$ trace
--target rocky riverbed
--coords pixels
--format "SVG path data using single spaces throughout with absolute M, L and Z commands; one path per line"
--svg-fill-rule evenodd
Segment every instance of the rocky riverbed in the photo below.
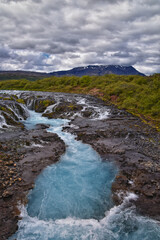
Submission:
M 70 123 L 63 130 L 76 134 L 77 139 L 89 144 L 98 152 L 105 161 L 114 161 L 120 169 L 112 186 L 113 199 L 116 204 L 120 204 L 127 193 L 131 192 L 136 193 L 138 197 L 134 202 L 139 213 L 160 220 L 160 180 L 160 134 L 155 130 L 144 124 L 141 120 L 122 110 L 120 110 L 113 106 L 108 105 L 102 101 L 91 96 L 71 94 L 32 92 L 9 91 L 0 93 L 0 120 L 1 124 L 0 143 L 1 154 L 0 163 L 1 176 L 0 199 L 0 239 L 5 239 L 16 230 L 19 212 L 17 204 L 27 202 L 26 196 L 28 192 L 34 185 L 35 178 L 41 171 L 45 167 L 57 161 L 65 150 L 65 146 L 63 142 L 56 134 L 47 133 L 45 129 L 49 126 L 41 125 L 37 126 L 35 130 L 28 130 L 24 129 L 23 121 L 28 117 L 27 109 L 34 110 L 49 118 L 65 118 L 70 119 Z
M 117 110 L 114 106 L 110 106 L 110 114 L 108 118 L 109 119 L 92 121 L 88 119 L 77 118 L 71 121 L 71 127 L 64 128 L 68 131 L 77 135 L 77 139 L 89 144 L 98 152 L 105 161 L 113 161 L 119 166 L 119 172 L 112 186 L 113 200 L 117 205 L 121 203 L 128 192 L 133 192 L 139 196 L 134 202 L 137 208 L 137 210 L 140 214 L 152 217 L 160 221 L 160 180 L 160 136 L 158 132 L 146 125 L 139 119 L 124 111 Z M 72 126 L 77 126 L 76 128 Z

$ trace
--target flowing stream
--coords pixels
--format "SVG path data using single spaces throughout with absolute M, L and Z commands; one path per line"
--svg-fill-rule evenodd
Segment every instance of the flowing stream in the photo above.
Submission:
M 21 212 L 22 220 L 19 221 L 19 227 L 17 233 L 9 239 L 26 240 L 141 240 L 160 239 L 160 227 L 157 222 L 147 218 L 136 215 L 134 207 L 130 207 L 128 204 L 130 198 L 136 198 L 137 196 L 131 193 L 127 196 L 122 204 L 118 206 L 113 206 L 111 199 L 111 186 L 117 171 L 116 167 L 111 163 L 102 160 L 98 154 L 88 145 L 76 140 L 74 135 L 62 131 L 62 128 L 69 120 L 55 119 L 50 120 L 41 116 L 41 114 L 30 111 L 30 116 L 25 122 L 26 128 L 31 129 L 38 123 L 43 123 L 50 124 L 49 132 L 57 133 L 63 140 L 67 146 L 66 152 L 61 158 L 59 162 L 48 167 L 43 171 L 37 179 L 34 188 L 28 195 L 29 201 L 27 206 L 21 208 Z

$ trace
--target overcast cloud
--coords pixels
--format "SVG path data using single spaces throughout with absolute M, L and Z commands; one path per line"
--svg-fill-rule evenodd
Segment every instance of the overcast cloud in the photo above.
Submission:
M 151 74 L 156 72 L 160 72 L 160 4 L 159 0 L 65 0 L 0 0 L 0 70 L 24 70 L 43 71 L 48 72 L 58 70 L 64 70 L 79 66 L 83 66 L 91 64 L 99 64 L 132 65 L 145 74 Z

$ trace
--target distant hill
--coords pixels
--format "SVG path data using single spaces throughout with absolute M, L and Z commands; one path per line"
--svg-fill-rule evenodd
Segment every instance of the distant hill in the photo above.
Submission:
M 112 65 L 90 65 L 86 67 L 80 67 L 74 68 L 70 70 L 64 71 L 59 71 L 50 73 L 50 75 L 57 76 L 62 76 L 66 75 L 67 76 L 71 76 L 73 75 L 81 77 L 81 76 L 88 75 L 90 76 L 97 75 L 99 76 L 107 74 L 125 75 L 138 75 L 145 76 L 144 74 L 136 70 L 134 67 L 130 66 Z
M 97 75 L 99 76 L 107 74 L 126 75 L 138 75 L 145 76 L 144 74 L 136 70 L 134 67 L 130 66 L 110 65 L 91 65 L 84 67 L 80 67 L 74 68 L 70 70 L 62 71 L 57 71 L 49 73 L 32 72 L 28 71 L 0 71 L 0 81 L 6 80 L 23 79 L 27 79 L 31 81 L 34 81 L 40 79 L 46 78 L 52 76 L 58 76 L 56 77 L 65 76 L 78 76 L 80 77 L 86 75 L 92 76 Z
M 0 81 L 8 80 L 27 79 L 31 81 L 33 81 L 44 78 L 48 76 L 51 76 L 46 73 L 33 72 L 27 71 L 0 71 Z

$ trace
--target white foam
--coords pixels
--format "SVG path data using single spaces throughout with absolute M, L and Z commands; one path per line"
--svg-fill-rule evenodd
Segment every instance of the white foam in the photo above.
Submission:
M 77 98 L 77 104 L 84 106 L 82 107 L 84 108 L 80 111 L 82 112 L 87 110 L 87 108 L 92 110 L 93 112 L 93 113 L 90 117 L 91 120 L 103 120 L 108 118 L 109 114 L 109 110 L 106 106 L 102 106 L 98 107 L 99 106 L 93 106 L 95 105 L 91 103 L 85 98 L 79 98 L 81 97 Z M 77 116 L 76 114 L 73 116 Z M 80 116 L 82 117 L 81 113 Z
M 105 215 L 106 217 L 101 220 L 102 225 L 103 224 L 105 223 L 105 224 L 110 222 L 115 215 L 120 213 L 122 211 L 123 213 L 123 208 L 124 210 L 126 204 L 131 200 L 136 200 L 138 197 L 139 196 L 133 193 L 126 193 L 126 195 L 123 200 L 122 204 L 121 204 L 117 206 L 115 206 L 108 211 L 106 211 Z M 124 193 L 123 194 L 124 196 Z
M 81 240 L 79 239 L 88 240 L 103 240 L 105 239 L 110 240 L 119 239 L 119 232 L 114 232 L 114 228 L 118 224 L 124 224 L 119 222 L 119 218 L 123 219 L 123 215 L 126 214 L 126 217 L 132 218 L 133 213 L 130 209 L 125 212 L 123 209 L 125 202 L 134 199 L 138 196 L 133 193 L 128 193 L 121 205 L 112 207 L 109 211 L 107 211 L 104 218 L 100 220 L 92 219 L 80 219 L 73 217 L 68 217 L 63 219 L 51 220 L 41 220 L 36 217 L 31 217 L 29 216 L 25 207 L 21 205 L 21 215 L 22 219 L 19 223 L 19 231 L 17 234 L 17 240 L 21 240 L 24 239 L 28 240 L 31 238 L 26 238 L 26 231 L 28 236 L 34 232 L 35 240 L 62 239 L 66 239 Z M 25 236 L 23 239 L 23 233 Z M 22 231 L 25 229 L 25 232 Z
M 4 116 L 1 115 L 1 110 L 0 112 L 0 128 L 7 127 L 9 127 L 6 122 Z
M 78 219 L 70 217 L 63 219 L 58 219 L 54 221 L 52 220 L 44 221 L 46 220 L 41 220 L 36 217 L 30 217 L 27 212 L 26 208 L 22 205 L 20 208 L 22 220 L 18 223 L 19 227 L 19 231 L 17 232 L 16 239 L 18 240 L 27 239 L 25 240 L 34 239 L 38 240 L 59 239 L 70 239 L 77 240 L 81 239 L 86 240 L 90 239 L 95 240 L 104 239 L 103 236 L 103 232 L 109 232 L 109 230 L 105 229 L 102 223 L 95 219 Z M 31 234 L 34 233 L 31 238 L 30 239 L 30 234 Z M 28 233 L 28 237 L 26 237 L 26 232 Z M 110 232 L 110 236 L 114 234 Z M 14 239 L 15 235 L 13 237 L 9 239 Z
M 33 148 L 38 147 L 39 148 L 43 148 L 44 146 L 40 144 L 36 144 L 34 143 L 28 146 L 26 144 L 25 148 Z
M 68 126 L 72 127 L 71 128 L 75 129 L 79 129 L 79 126 L 72 124 Z
M 45 109 L 44 113 L 51 113 L 56 107 L 57 106 L 59 105 L 60 101 L 58 101 L 54 104 L 50 105 Z

